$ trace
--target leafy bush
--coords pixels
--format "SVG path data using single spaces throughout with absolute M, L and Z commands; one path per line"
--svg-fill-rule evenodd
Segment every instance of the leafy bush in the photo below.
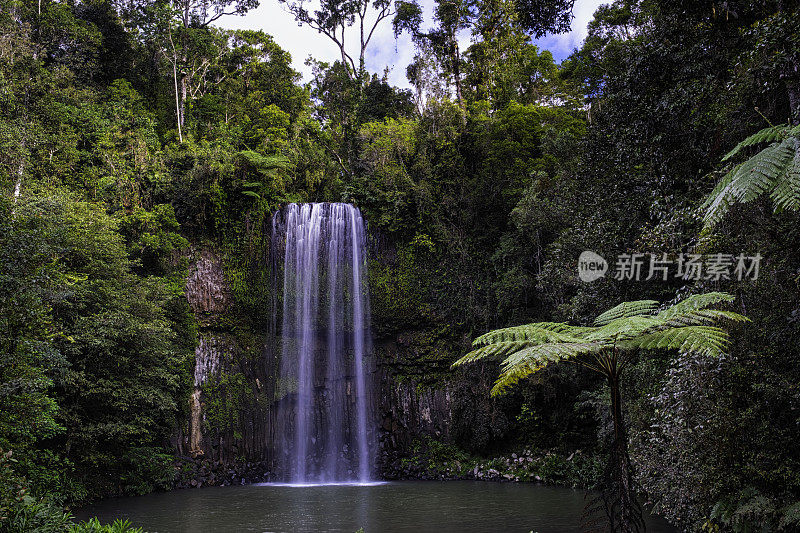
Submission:
M 16 462 L 11 451 L 5 452 L 0 451 L 0 533 L 52 533 L 64 531 L 71 521 L 70 515 L 65 513 L 61 507 L 48 498 L 37 498 L 31 495 L 27 481 L 16 473 L 14 469 Z
M 102 525 L 96 517 L 89 520 L 72 526 L 68 531 L 70 533 L 144 533 L 143 528 L 136 528 L 131 525 L 129 521 L 119 519 L 115 520 L 112 524 Z

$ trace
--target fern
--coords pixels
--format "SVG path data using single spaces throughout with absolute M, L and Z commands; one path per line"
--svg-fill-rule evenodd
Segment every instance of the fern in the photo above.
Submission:
M 674 327 L 656 331 L 624 342 L 622 346 L 628 350 L 639 348 L 645 350 L 661 350 L 666 351 L 673 350 L 696 353 L 707 356 L 719 356 L 723 354 L 728 346 L 729 340 L 727 332 L 721 328 L 709 326 L 686 326 L 682 327 Z
M 491 331 L 477 338 L 473 342 L 473 346 L 478 346 L 506 341 L 523 341 L 527 340 L 544 341 L 548 342 L 560 338 L 561 335 L 567 336 L 571 333 L 580 332 L 583 328 L 568 325 L 563 323 L 545 322 L 506 328 Z
M 492 391 L 493 396 L 501 394 L 521 379 L 553 363 L 584 358 L 579 362 L 604 373 L 625 359 L 625 354 L 641 350 L 677 350 L 711 356 L 718 356 L 724 353 L 729 343 L 728 332 L 721 327 L 728 323 L 742 322 L 748 319 L 740 314 L 714 307 L 734 301 L 731 295 L 719 291 L 689 297 L 657 313 L 659 302 L 651 300 L 624 302 L 599 315 L 591 327 L 572 326 L 564 323 L 544 322 L 494 330 L 478 337 L 473 343 L 474 349 L 453 363 L 454 367 L 486 359 L 504 358 L 499 376 Z
M 691 311 L 701 310 L 720 303 L 731 303 L 735 299 L 732 295 L 720 292 L 710 292 L 708 293 L 692 295 L 662 311 L 658 313 L 657 317 L 663 319 L 669 318 L 684 314 Z
M 722 158 L 723 162 L 728 160 L 740 153 L 744 148 L 760 144 L 782 140 L 786 138 L 789 127 L 785 124 L 775 126 L 771 126 L 763 129 L 740 142 L 729 152 Z
M 702 205 L 705 210 L 704 224 L 707 229 L 719 223 L 734 203 L 747 203 L 766 194 L 770 196 L 776 211 L 790 210 L 795 211 L 800 210 L 800 126 L 779 125 L 763 129 L 742 141 L 724 157 L 722 161 L 727 161 L 737 155 L 745 148 L 768 142 L 771 144 L 744 162 L 734 167 L 723 176 Z
M 659 306 L 659 302 L 651 300 L 643 300 L 639 301 L 624 302 L 612 308 L 598 316 L 594 322 L 594 326 L 601 326 L 617 319 L 642 315 L 648 315 L 653 313 Z
M 553 343 L 530 346 L 511 354 L 502 364 L 502 371 L 495 383 L 491 393 L 494 397 L 500 395 L 522 379 L 552 363 L 575 358 L 582 355 L 599 352 L 603 347 L 602 343 L 590 342 L 572 342 L 568 343 Z

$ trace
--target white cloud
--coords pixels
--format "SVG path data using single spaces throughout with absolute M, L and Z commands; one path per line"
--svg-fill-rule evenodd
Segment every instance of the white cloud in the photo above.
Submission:
M 291 53 L 293 67 L 301 73 L 304 81 L 310 81 L 311 69 L 304 63 L 309 54 L 317 60 L 334 61 L 340 57 L 337 46 L 325 36 L 305 26 L 300 26 L 277 0 L 262 0 L 261 6 L 242 17 L 229 16 L 219 20 L 219 26 L 230 29 L 244 29 L 261 30 L 271 35 L 281 47 Z M 366 58 L 368 71 L 381 74 L 386 67 L 390 68 L 389 81 L 396 86 L 408 87 L 405 72 L 406 66 L 413 60 L 414 48 L 409 36 L 404 35 L 395 40 L 390 20 L 384 20 L 376 30 Z M 537 41 L 540 47 L 550 49 L 557 60 L 563 59 L 585 38 L 587 25 L 597 7 L 604 2 L 600 0 L 576 0 L 572 32 L 566 34 L 546 37 Z M 426 22 L 431 19 L 433 0 L 422 0 Z M 348 51 L 357 56 L 357 47 L 348 47 Z M 355 34 L 350 36 L 350 42 L 354 42 Z M 465 35 L 463 45 L 469 41 Z
M 611 0 L 577 0 L 574 9 L 574 18 L 572 22 L 571 31 L 568 33 L 550 36 L 545 37 L 536 41 L 540 48 L 550 50 L 557 61 L 561 61 L 578 48 L 586 37 L 588 24 L 593 18 L 594 13 L 600 5 L 609 3 Z

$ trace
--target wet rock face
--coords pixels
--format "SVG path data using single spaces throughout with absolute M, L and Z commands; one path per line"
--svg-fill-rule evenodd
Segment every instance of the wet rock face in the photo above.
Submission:
M 226 284 L 221 260 L 209 250 L 202 250 L 197 253 L 193 264 L 190 268 L 186 283 L 185 293 L 189 306 L 200 326 L 199 340 L 195 352 L 194 389 L 189 400 L 190 416 L 188 423 L 188 434 L 182 435 L 178 444 L 179 453 L 187 452 L 193 457 L 204 456 L 209 444 L 203 433 L 204 410 L 201 386 L 212 376 L 219 375 L 226 352 L 230 347 L 223 342 L 215 329 L 228 309 L 230 302 L 230 296 Z
M 219 375 L 220 367 L 226 353 L 232 349 L 228 342 L 221 336 L 201 332 L 195 354 L 194 387 L 201 387 L 210 377 Z
M 263 386 L 268 380 L 263 356 L 264 338 L 255 332 L 234 330 L 234 326 L 243 321 L 235 315 L 234 303 L 226 278 L 222 260 L 211 250 L 194 251 L 186 283 L 186 298 L 198 324 L 198 337 L 192 382 L 193 390 L 188 399 L 189 415 L 177 432 L 174 444 L 177 452 L 188 460 L 209 461 L 227 466 L 244 460 L 259 465 L 269 456 L 270 422 L 269 408 L 265 406 Z M 222 410 L 232 402 L 237 402 L 231 413 Z
M 189 452 L 192 457 L 204 456 L 207 446 L 203 432 L 203 422 L 205 418 L 203 407 L 203 399 L 202 386 L 210 379 L 219 377 L 221 371 L 228 363 L 231 354 L 235 349 L 234 343 L 229 340 L 226 335 L 206 331 L 199 334 L 198 344 L 195 351 L 194 390 L 189 401 L 190 405 L 189 436 Z
M 231 302 L 230 293 L 227 287 L 223 268 L 221 260 L 214 254 L 206 249 L 198 253 L 196 260 L 190 269 L 186 284 L 186 296 L 191 310 L 196 316 L 202 327 L 209 327 L 214 325 L 215 319 L 219 319 L 229 308 Z
M 389 452 L 405 449 L 417 435 L 426 435 L 441 439 L 447 439 L 452 414 L 451 409 L 450 393 L 447 386 L 441 389 L 421 387 L 415 382 L 406 380 L 398 382 L 395 376 L 388 374 L 384 378 L 380 409 L 382 417 L 380 422 L 384 437 L 383 447 Z

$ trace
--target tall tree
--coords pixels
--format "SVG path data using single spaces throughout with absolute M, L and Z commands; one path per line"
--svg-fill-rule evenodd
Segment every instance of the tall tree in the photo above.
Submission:
M 170 66 L 174 95 L 176 123 L 179 139 L 182 143 L 186 114 L 187 102 L 198 95 L 206 83 L 206 77 L 214 62 L 218 61 L 226 42 L 226 34 L 209 26 L 223 16 L 244 14 L 258 6 L 258 0 L 145 0 L 142 6 L 134 3 L 121 10 L 139 30 L 139 37 L 146 42 L 154 43 Z
M 279 0 L 295 17 L 299 25 L 305 25 L 328 37 L 338 47 L 342 63 L 351 79 L 363 78 L 365 73 L 365 65 L 366 51 L 379 25 L 385 20 L 395 15 L 395 7 L 392 0 L 322 0 L 316 9 L 308 8 L 309 0 Z M 354 26 L 357 32 L 357 61 L 348 50 L 348 30 Z

